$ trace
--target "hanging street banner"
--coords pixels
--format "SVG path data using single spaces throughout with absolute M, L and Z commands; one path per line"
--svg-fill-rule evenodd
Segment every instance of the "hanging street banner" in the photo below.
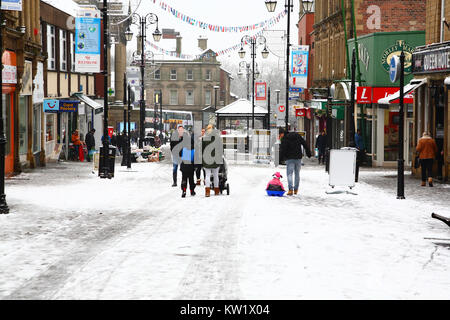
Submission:
M 22 11 L 22 0 L 1 0 L 1 10 Z
M 259 101 L 265 101 L 266 99 L 266 95 L 267 89 L 266 91 L 267 86 L 266 82 L 258 82 L 256 83 L 255 84 L 255 99 Z
M 75 72 L 99 73 L 100 69 L 101 25 L 101 18 L 96 18 L 76 17 L 76 28 L 75 32 L 76 36 L 75 59 Z
M 291 88 L 307 88 L 308 73 L 309 51 L 309 46 L 293 46 L 291 50 Z

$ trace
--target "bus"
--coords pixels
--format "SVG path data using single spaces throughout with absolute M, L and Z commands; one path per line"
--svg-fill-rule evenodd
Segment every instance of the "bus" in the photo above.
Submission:
M 182 124 L 186 130 L 192 130 L 193 126 L 193 117 L 192 112 L 187 111 L 167 110 L 163 110 L 163 130 L 168 131 L 176 130 L 178 125 Z M 156 120 L 155 117 L 155 109 L 146 108 L 145 115 L 145 127 L 146 131 L 153 131 L 156 124 L 156 128 L 158 131 L 160 127 L 159 116 L 160 116 L 159 109 L 156 114 Z

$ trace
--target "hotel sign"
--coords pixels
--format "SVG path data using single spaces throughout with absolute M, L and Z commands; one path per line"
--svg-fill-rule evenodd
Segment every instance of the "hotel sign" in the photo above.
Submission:
M 446 72 L 450 71 L 450 47 L 445 47 L 438 49 L 425 51 L 414 53 L 413 58 L 413 73 L 425 73 L 442 72 Z

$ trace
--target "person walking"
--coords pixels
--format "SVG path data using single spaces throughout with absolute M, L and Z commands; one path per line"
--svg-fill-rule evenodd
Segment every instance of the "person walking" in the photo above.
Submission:
M 214 128 L 212 124 L 208 124 L 205 134 L 202 139 L 202 165 L 205 171 L 205 196 L 210 198 L 211 184 L 211 174 L 213 177 L 213 186 L 215 195 L 219 195 L 220 191 L 219 186 L 219 172 L 220 166 L 223 162 L 223 143 L 220 134 L 218 130 Z
M 194 182 L 194 153 L 195 155 L 194 136 L 188 137 L 185 136 L 184 139 L 190 139 L 190 146 L 184 146 L 182 150 L 181 162 L 180 166 L 180 170 L 182 173 L 182 180 L 181 184 L 182 194 L 182 198 L 186 198 L 186 193 L 188 181 L 189 181 L 189 184 L 191 196 L 196 196 L 195 189 L 196 185 Z
M 196 178 L 197 178 L 196 185 L 200 185 L 201 183 L 201 175 L 202 167 L 201 158 L 200 161 L 196 161 L 194 166 L 195 170 Z M 201 136 L 197 139 L 196 144 L 196 150 L 200 150 L 202 145 L 202 139 L 204 135 L 206 130 L 203 127 L 201 131 Z
M 175 130 L 171 136 L 170 147 L 170 149 L 172 154 L 173 172 L 173 182 L 172 187 L 176 187 L 177 185 L 177 175 L 178 167 L 181 162 L 182 150 L 180 147 L 182 144 L 185 133 L 184 128 L 181 124 L 180 127 L 179 125 L 176 132 Z
M 305 150 L 306 154 L 310 159 L 311 155 L 311 152 L 306 142 L 301 135 L 295 132 L 290 132 L 286 134 L 285 130 L 280 127 L 281 148 L 281 152 L 282 158 L 286 160 L 286 165 L 289 191 L 287 195 L 289 196 L 298 193 L 300 178 L 301 160 L 303 156 L 302 145 Z M 293 182 L 293 176 L 294 175 L 295 179 Z
M 315 146 L 318 150 L 318 160 L 319 164 L 324 164 L 325 162 L 325 151 L 327 144 L 327 137 L 324 129 L 318 137 L 317 137 Z
M 87 149 L 87 161 L 90 162 L 91 160 L 91 150 L 95 150 L 95 139 L 94 135 L 96 130 L 93 127 L 86 135 L 85 141 Z
M 421 186 L 426 186 L 427 176 L 428 178 L 428 183 L 430 187 L 433 187 L 433 180 L 432 173 L 433 161 L 436 156 L 438 150 L 437 145 L 434 139 L 430 136 L 429 132 L 424 132 L 422 138 L 420 138 L 417 145 L 416 150 L 419 154 L 420 161 L 422 174 L 422 181 Z
M 75 130 L 72 135 L 71 138 L 73 145 L 75 149 L 75 153 L 74 157 L 75 159 L 73 160 L 78 161 L 79 159 L 79 150 L 81 146 L 81 142 L 78 130 Z

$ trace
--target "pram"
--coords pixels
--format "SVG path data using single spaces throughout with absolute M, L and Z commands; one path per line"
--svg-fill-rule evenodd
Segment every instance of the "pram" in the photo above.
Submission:
M 226 190 L 228 196 L 230 193 L 230 189 L 227 176 L 228 170 L 228 166 L 225 157 L 223 157 L 223 163 L 220 165 L 219 170 L 219 186 L 220 194 L 223 194 L 223 191 Z M 213 182 L 213 177 L 211 174 L 211 185 L 213 185 L 214 181 Z M 205 172 L 203 169 L 203 173 L 205 177 Z

